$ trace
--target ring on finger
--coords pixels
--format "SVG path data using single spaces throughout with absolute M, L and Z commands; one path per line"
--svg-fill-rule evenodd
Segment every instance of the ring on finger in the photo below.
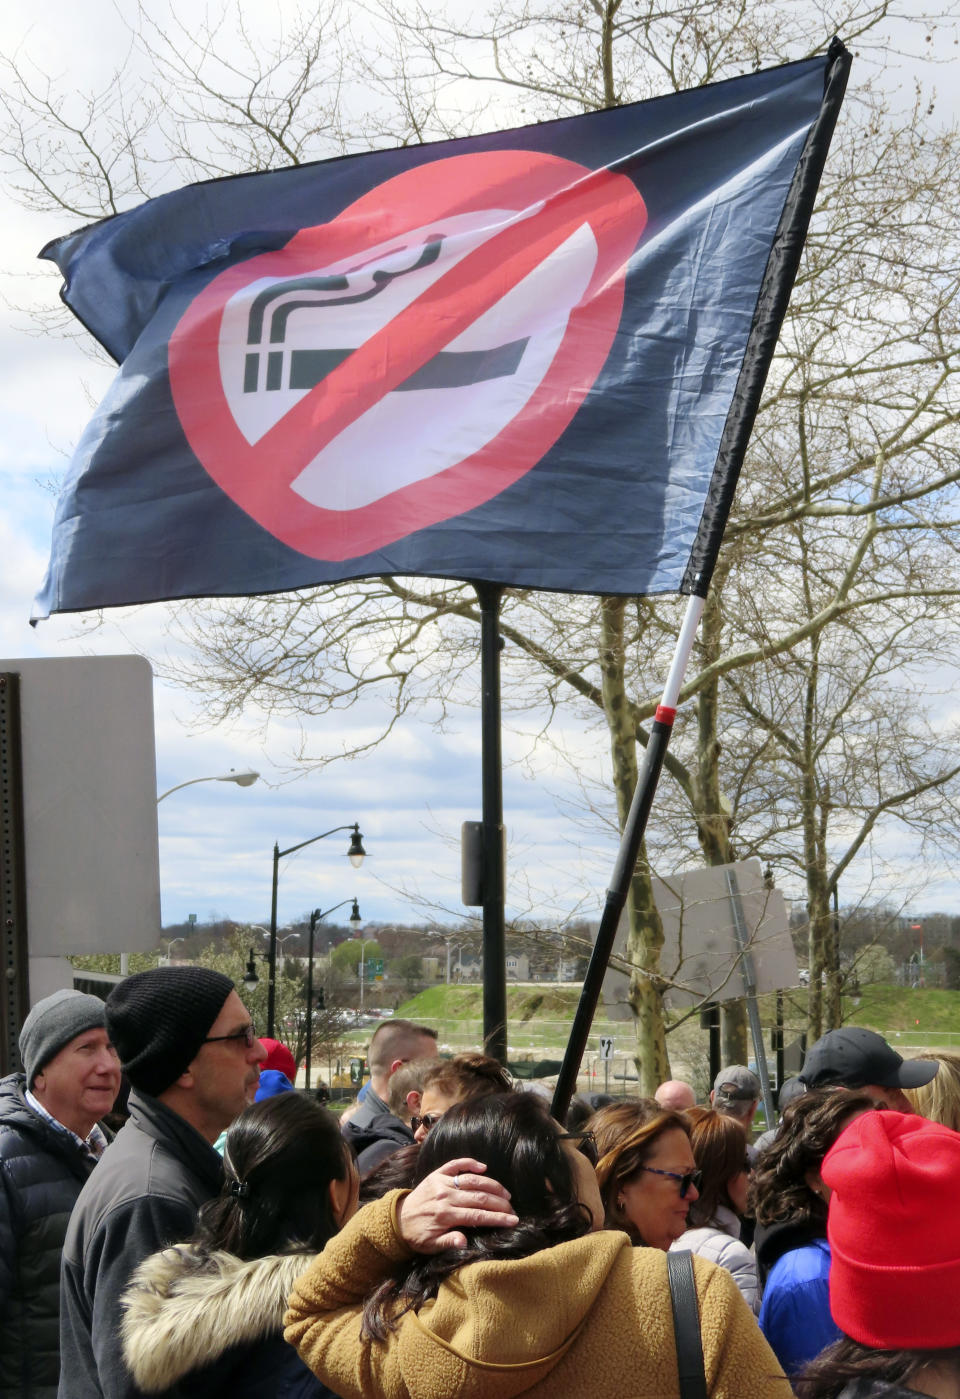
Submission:
M 459 1174 L 454 1176 L 453 1180 L 453 1184 L 456 1189 L 461 1189 L 460 1180 Z

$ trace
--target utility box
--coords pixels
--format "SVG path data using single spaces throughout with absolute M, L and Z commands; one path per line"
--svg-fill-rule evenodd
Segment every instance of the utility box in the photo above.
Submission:
M 19 1025 L 31 1003 L 72 982 L 66 955 L 147 951 L 158 944 L 160 912 L 152 669 L 140 656 L 0 659 L 0 782 L 5 798 L 0 807 L 0 841 L 5 854 L 0 871 L 0 898 L 4 913 L 4 975 L 8 985 L 26 987 L 17 1004 L 4 1004 L 3 1046 L 9 1065 L 11 1045 L 14 1059 Z

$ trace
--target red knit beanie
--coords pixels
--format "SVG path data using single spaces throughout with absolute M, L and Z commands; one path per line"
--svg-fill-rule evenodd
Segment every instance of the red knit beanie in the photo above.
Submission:
M 297 1066 L 294 1056 L 288 1047 L 275 1039 L 260 1036 L 263 1045 L 267 1052 L 267 1058 L 261 1065 L 261 1070 L 277 1070 L 283 1073 L 293 1084 L 296 1080 Z
M 960 1345 L 960 1309 L 957 1304 L 960 1273 L 960 1133 L 916 1116 L 890 1111 L 875 1111 L 858 1116 L 843 1132 L 823 1161 L 822 1177 L 831 1190 L 827 1231 L 831 1249 L 830 1308 L 834 1321 L 850 1338 L 872 1349 L 936 1349 Z

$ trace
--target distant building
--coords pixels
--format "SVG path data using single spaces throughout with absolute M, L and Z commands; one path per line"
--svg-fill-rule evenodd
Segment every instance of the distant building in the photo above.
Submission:
M 505 960 L 506 974 L 507 980 L 520 981 L 528 981 L 530 977 L 529 958 L 524 952 L 520 954 L 508 954 Z

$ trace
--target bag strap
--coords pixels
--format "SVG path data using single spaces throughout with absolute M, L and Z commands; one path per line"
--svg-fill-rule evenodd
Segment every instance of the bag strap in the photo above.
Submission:
M 680 1399 L 708 1399 L 697 1298 L 691 1251 L 667 1252 L 667 1263 L 678 1363 Z

